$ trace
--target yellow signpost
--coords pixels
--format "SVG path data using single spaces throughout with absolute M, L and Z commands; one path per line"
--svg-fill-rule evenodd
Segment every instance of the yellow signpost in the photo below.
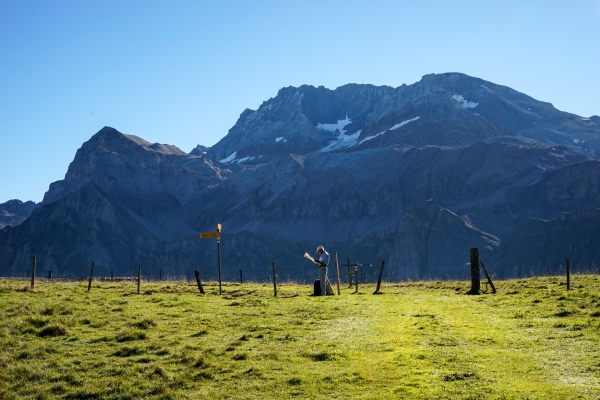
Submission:
M 217 232 L 203 232 L 199 234 L 200 238 L 206 239 L 211 238 L 216 238 L 217 240 L 218 263 L 219 286 L 219 294 L 222 295 L 222 290 L 221 267 L 221 262 L 220 245 L 220 241 L 222 226 L 220 223 L 217 223 Z
M 212 238 L 220 238 L 221 235 L 220 232 L 202 232 L 204 233 L 200 233 L 200 238 L 205 238 L 203 239 Z

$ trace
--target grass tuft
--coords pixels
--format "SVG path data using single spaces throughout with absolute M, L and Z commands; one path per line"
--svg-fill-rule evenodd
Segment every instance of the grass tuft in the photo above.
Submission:
M 570 316 L 577 313 L 575 312 L 577 311 L 561 310 L 563 311 L 556 312 L 554 315 L 557 317 L 566 317 Z
M 293 386 L 301 385 L 302 384 L 302 380 L 301 379 L 297 377 L 295 377 L 288 379 L 287 382 L 288 385 Z
M 125 330 L 117 335 L 115 338 L 116 341 L 121 343 L 122 342 L 134 341 L 147 339 L 147 336 L 145 332 Z
M 194 363 L 194 367 L 197 368 L 205 368 L 209 367 L 209 365 L 203 357 L 201 357 Z
M 57 323 L 55 323 L 47 326 L 40 330 L 38 334 L 39 337 L 52 337 L 63 336 L 67 335 L 67 331 L 65 327 Z
M 248 355 L 245 353 L 237 353 L 232 356 L 232 359 L 235 361 L 247 360 L 248 359 Z
M 445 375 L 444 377 L 444 381 L 451 381 L 464 380 L 470 378 L 475 377 L 475 373 L 454 373 L 456 374 Z
M 132 347 L 125 346 L 113 353 L 114 356 L 121 357 L 129 357 L 144 354 L 143 350 L 140 348 L 136 346 L 132 346 Z
M 305 355 L 308 358 L 316 362 L 330 361 L 334 361 L 337 357 L 334 354 L 324 351 L 321 352 L 309 353 Z
M 153 318 L 146 318 L 140 321 L 137 321 L 131 324 L 134 328 L 136 328 L 146 330 L 152 327 L 155 327 L 157 324 Z

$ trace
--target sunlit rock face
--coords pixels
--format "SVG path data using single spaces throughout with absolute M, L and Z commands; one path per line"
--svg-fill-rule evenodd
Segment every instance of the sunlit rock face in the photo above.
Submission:
M 477 247 L 494 274 L 524 274 L 525 268 L 494 268 L 494 262 L 513 263 L 529 248 L 527 263 L 540 258 L 542 266 L 527 267 L 527 273 L 545 272 L 545 265 L 558 265 L 571 249 L 584 249 L 600 237 L 590 228 L 587 237 L 571 234 L 599 217 L 591 210 L 600 207 L 598 197 L 600 120 L 572 115 L 509 88 L 458 73 L 425 76 L 417 84 L 395 87 L 349 84 L 333 90 L 309 86 L 283 88 L 255 111 L 246 109 L 222 141 L 209 148 L 199 145 L 188 154 L 172 145 L 153 143 L 106 126 L 89 139 L 77 152 L 63 180 L 51 184 L 42 203 L 21 225 L 0 229 L 0 265 L 22 265 L 38 254 L 39 264 L 57 270 L 85 266 L 94 261 L 99 271 L 143 268 L 190 275 L 196 268 L 212 274 L 216 267 L 215 240 L 200 240 L 197 233 L 214 230 L 216 222 L 223 223 L 223 263 L 226 273 L 262 271 L 271 263 L 297 269 L 289 274 L 299 277 L 311 277 L 301 256 L 319 244 L 353 262 L 377 263 L 386 258 L 386 275 L 396 278 L 463 277 L 470 247 Z M 597 256 L 592 251 L 582 253 L 594 263 Z M 543 234 L 552 225 L 552 236 Z

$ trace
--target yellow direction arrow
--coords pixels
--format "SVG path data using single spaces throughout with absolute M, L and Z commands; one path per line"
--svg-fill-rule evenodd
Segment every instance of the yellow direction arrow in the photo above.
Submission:
M 204 232 L 200 234 L 200 238 L 220 238 L 221 234 L 220 232 Z

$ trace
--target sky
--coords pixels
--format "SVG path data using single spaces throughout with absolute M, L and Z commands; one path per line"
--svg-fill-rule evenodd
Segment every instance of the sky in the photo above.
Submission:
M 41 201 L 51 182 L 62 180 L 79 147 L 105 125 L 125 133 L 137 135 L 151 142 L 169 143 L 189 152 L 199 143 L 210 147 L 224 137 L 246 108 L 257 109 L 263 101 L 275 96 L 280 88 L 305 84 L 334 88 L 349 83 L 367 83 L 394 87 L 419 81 L 423 75 L 431 73 L 460 72 L 510 87 L 563 110 L 586 117 L 600 114 L 600 0 L 538 1 L 427 1 L 378 0 L 360 1 L 289 1 L 79 0 L 0 0 L 0 204 L 10 199 Z

